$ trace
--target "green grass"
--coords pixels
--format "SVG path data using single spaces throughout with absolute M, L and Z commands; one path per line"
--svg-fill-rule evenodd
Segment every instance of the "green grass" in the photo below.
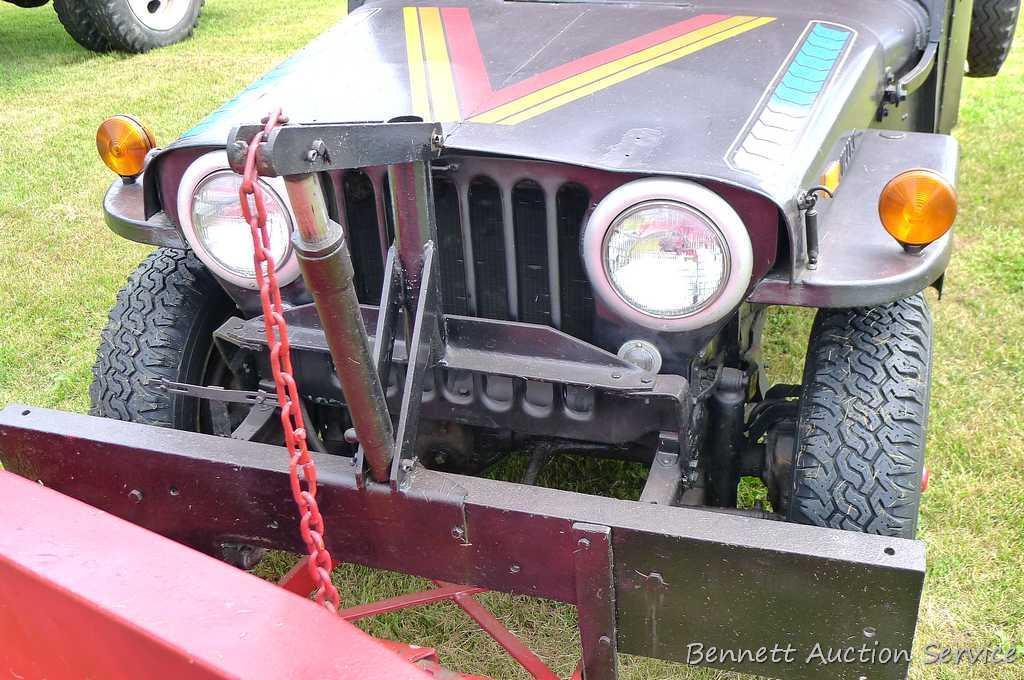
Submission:
M 4 3 L 0 11 L 0 405 L 12 401 L 84 412 L 95 343 L 117 290 L 148 248 L 116 238 L 104 225 L 99 205 L 112 176 L 96 158 L 92 135 L 101 118 L 118 111 L 136 114 L 151 126 L 159 140 L 170 141 L 289 52 L 298 47 L 342 15 L 336 4 L 313 0 L 219 0 L 209 3 L 197 36 L 186 43 L 142 56 L 93 55 L 80 49 L 64 34 L 51 9 L 20 10 Z M 967 81 L 958 136 L 962 147 L 961 191 L 963 208 L 943 299 L 933 305 L 936 330 L 934 386 L 928 451 L 933 480 L 922 507 L 921 537 L 927 543 L 929 572 L 918 634 L 918 644 L 965 645 L 1024 644 L 1024 344 L 1024 205 L 1019 194 L 1024 182 L 1024 50 L 1017 51 L 998 80 Z M 372 624 L 373 633 L 439 647 L 449 665 L 502 678 L 526 677 L 495 653 L 496 646 L 451 607 L 439 604 L 402 617 L 383 617 Z M 563 674 L 571 671 L 576 655 L 572 608 L 524 598 L 490 595 L 483 599 Z M 776 311 L 770 322 L 770 362 L 781 380 L 798 380 L 810 317 L 806 311 Z M 388 595 L 421 583 L 411 578 L 347 567 L 338 570 L 337 580 L 348 603 Z M 728 677 L 637 658 L 622 659 L 625 679 Z M 918 653 L 914 678 L 1024 678 L 1024 667 L 925 668 Z M 626 497 L 638 489 L 635 477 L 613 484 L 608 469 L 568 459 L 556 469 Z M 288 556 L 276 555 L 259 569 L 266 576 L 287 568 Z

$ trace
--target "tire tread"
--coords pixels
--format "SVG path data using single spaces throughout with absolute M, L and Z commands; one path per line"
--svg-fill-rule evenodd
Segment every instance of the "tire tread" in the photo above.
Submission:
M 69 35 L 80 45 L 86 49 L 94 52 L 101 53 L 110 51 L 111 46 L 105 35 L 95 22 L 88 6 L 78 0 L 53 0 L 53 6 L 59 20 Z
M 921 294 L 879 307 L 842 310 L 820 310 L 815 320 L 809 344 L 799 416 L 793 492 L 788 517 L 802 523 L 890 536 L 911 537 L 916 532 L 930 388 L 931 340 L 931 316 L 926 302 Z
M 199 320 L 205 317 L 204 308 L 213 300 L 221 300 L 225 293 L 192 252 L 162 248 L 153 252 L 138 267 L 118 294 L 101 337 L 93 370 L 94 377 L 89 390 L 92 415 L 165 427 L 176 427 L 174 396 L 145 385 L 148 380 L 181 380 L 186 354 Z
M 1021 0 L 975 0 L 969 37 L 967 58 L 968 68 L 967 75 L 971 77 L 991 77 L 998 74 L 1010 51 L 1020 10 Z

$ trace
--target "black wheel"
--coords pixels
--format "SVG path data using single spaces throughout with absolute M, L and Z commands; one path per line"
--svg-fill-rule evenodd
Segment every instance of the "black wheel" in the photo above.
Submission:
M 922 293 L 900 301 L 873 308 L 819 311 L 813 325 L 806 361 L 798 416 L 792 494 L 787 517 L 794 522 L 910 539 L 915 535 L 920 501 L 930 386 L 931 352 L 931 316 Z
M 237 388 L 233 377 L 213 343 L 213 331 L 238 310 L 200 261 L 190 252 L 159 248 L 143 261 L 120 292 L 101 336 L 90 394 L 92 415 L 178 429 L 224 435 L 231 432 L 219 431 L 210 402 L 164 391 L 149 382 L 161 380 Z M 231 404 L 230 419 L 234 427 L 241 421 L 249 406 Z
M 1020 10 L 1021 0 L 975 0 L 971 23 L 967 57 L 968 68 L 967 75 L 971 77 L 991 77 L 997 75 L 1010 51 Z
M 106 52 L 110 50 L 110 44 L 96 25 L 87 6 L 79 0 L 54 0 L 53 5 L 59 20 L 69 35 L 80 45 L 86 49 L 95 52 Z
M 141 53 L 178 42 L 190 36 L 198 23 L 204 0 L 71 0 L 76 3 L 88 8 L 95 22 L 113 49 L 128 52 Z

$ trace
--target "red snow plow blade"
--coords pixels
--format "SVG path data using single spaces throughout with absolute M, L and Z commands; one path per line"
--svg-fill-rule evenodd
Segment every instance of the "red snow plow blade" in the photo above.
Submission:
M 268 678 L 302 677 L 425 680 L 432 677 L 471 678 L 441 670 L 433 650 L 379 641 L 312 602 L 184 546 L 11 473 L 0 471 L 0 497 L 3 501 L 0 541 L 0 664 L 15 678 L 102 678 L 109 680 L 159 676 L 179 679 Z

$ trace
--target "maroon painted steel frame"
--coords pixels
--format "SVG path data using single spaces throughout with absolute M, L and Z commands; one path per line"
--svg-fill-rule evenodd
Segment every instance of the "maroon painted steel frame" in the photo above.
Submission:
M 410 486 L 396 493 L 386 485 L 358 486 L 349 458 L 315 455 L 321 475 L 324 512 L 332 531 L 326 538 L 331 552 L 350 562 L 439 580 L 571 602 L 583 610 L 581 635 L 591 659 L 602 656 L 601 638 L 606 635 L 623 652 L 680 661 L 690 640 L 716 646 L 755 647 L 781 635 L 798 647 L 847 645 L 871 628 L 880 647 L 910 649 L 924 572 L 923 546 L 917 542 L 581 494 L 421 470 L 410 476 Z M 287 475 L 287 459 L 278 447 L 15 405 L 0 411 L 0 459 L 8 469 L 197 549 L 217 554 L 223 542 L 240 542 L 298 552 L 303 546 L 290 523 L 294 516 Z M 905 677 L 905 668 L 891 664 L 829 666 L 826 673 L 811 666 L 779 667 L 754 663 L 734 666 L 734 670 L 804 679 L 856 680 L 861 675 L 888 680 Z M 580 551 L 584 537 L 591 542 L 586 555 Z M 608 531 L 610 550 L 604 550 L 603 532 Z M 610 619 L 615 621 L 615 634 L 607 634 Z

